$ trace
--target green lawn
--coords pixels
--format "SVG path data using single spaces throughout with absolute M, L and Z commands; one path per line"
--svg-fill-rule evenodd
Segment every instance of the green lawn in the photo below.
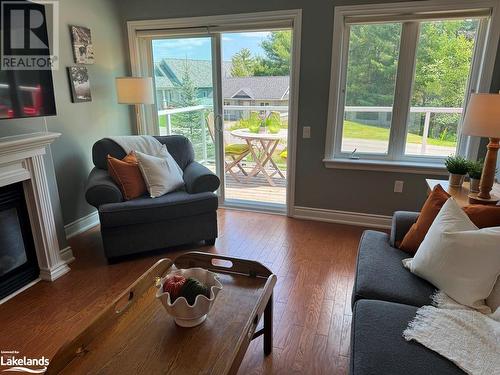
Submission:
M 389 129 L 366 125 L 346 120 L 344 121 L 343 136 L 347 138 L 367 139 L 374 140 L 389 140 Z M 449 141 L 430 138 L 427 139 L 427 144 L 446 147 L 456 147 L 456 142 Z M 422 136 L 409 133 L 407 140 L 408 143 L 418 144 L 422 144 Z

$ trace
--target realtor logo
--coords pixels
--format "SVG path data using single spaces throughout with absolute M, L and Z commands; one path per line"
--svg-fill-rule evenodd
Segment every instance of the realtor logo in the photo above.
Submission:
M 58 68 L 58 60 L 59 34 L 58 30 L 59 8 L 58 1 L 43 1 L 31 2 L 17 0 L 19 1 L 1 1 L 1 34 L 0 65 L 2 70 L 49 70 Z
M 25 356 L 19 357 L 15 356 L 20 352 L 13 350 L 15 351 L 6 351 L 2 350 L 0 358 L 0 367 L 8 367 L 0 371 L 5 372 L 17 372 L 35 374 L 42 374 L 46 372 L 49 364 L 49 359 L 43 356 L 39 358 L 30 358 Z

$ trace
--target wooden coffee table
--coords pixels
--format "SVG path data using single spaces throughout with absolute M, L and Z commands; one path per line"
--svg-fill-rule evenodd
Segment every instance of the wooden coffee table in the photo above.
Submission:
M 264 352 L 266 356 L 272 352 L 272 325 L 273 303 L 272 292 L 277 278 L 270 270 L 258 262 L 198 252 L 192 252 L 180 256 L 173 261 L 166 259 L 160 260 L 127 289 L 73 340 L 64 345 L 50 362 L 46 374 L 236 374 L 249 344 L 257 336 L 264 335 Z M 155 280 L 170 271 L 174 265 L 178 268 L 201 267 L 217 273 L 223 286 L 205 323 L 193 328 L 182 328 L 177 326 L 155 297 Z M 263 329 L 255 332 L 262 315 L 264 319 Z

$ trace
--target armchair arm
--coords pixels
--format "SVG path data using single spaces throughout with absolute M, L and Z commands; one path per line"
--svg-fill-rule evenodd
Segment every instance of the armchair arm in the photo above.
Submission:
M 191 162 L 184 170 L 184 174 L 183 176 L 186 187 L 187 192 L 192 194 L 196 193 L 205 192 L 213 192 L 218 189 L 220 185 L 220 181 L 218 177 L 207 168 L 199 163 L 195 162 Z
M 108 203 L 114 203 L 123 202 L 123 197 L 121 191 L 111 178 L 106 170 L 95 168 L 90 172 L 85 189 L 86 190 L 85 195 L 87 202 L 91 205 L 97 208 L 102 205 Z
M 397 247 L 404 237 L 410 228 L 416 221 L 419 215 L 419 212 L 400 211 L 396 211 L 392 219 L 392 224 L 390 238 L 390 246 Z

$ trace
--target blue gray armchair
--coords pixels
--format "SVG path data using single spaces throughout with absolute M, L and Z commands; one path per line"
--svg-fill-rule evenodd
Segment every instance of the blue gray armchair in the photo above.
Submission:
M 185 190 L 176 191 L 154 199 L 146 195 L 129 201 L 124 201 L 121 191 L 108 174 L 107 167 L 107 154 L 120 159 L 126 156 L 125 151 L 116 143 L 106 138 L 95 143 L 92 150 L 93 162 L 95 166 L 88 177 L 86 188 L 86 201 L 98 209 L 105 255 L 109 259 L 135 253 L 202 241 L 209 245 L 213 245 L 217 236 L 217 217 L 218 199 L 214 191 L 218 189 L 220 182 L 219 178 L 204 166 L 194 161 L 194 152 L 192 144 L 185 136 L 156 136 L 161 143 L 166 145 L 169 151 L 184 172 Z

